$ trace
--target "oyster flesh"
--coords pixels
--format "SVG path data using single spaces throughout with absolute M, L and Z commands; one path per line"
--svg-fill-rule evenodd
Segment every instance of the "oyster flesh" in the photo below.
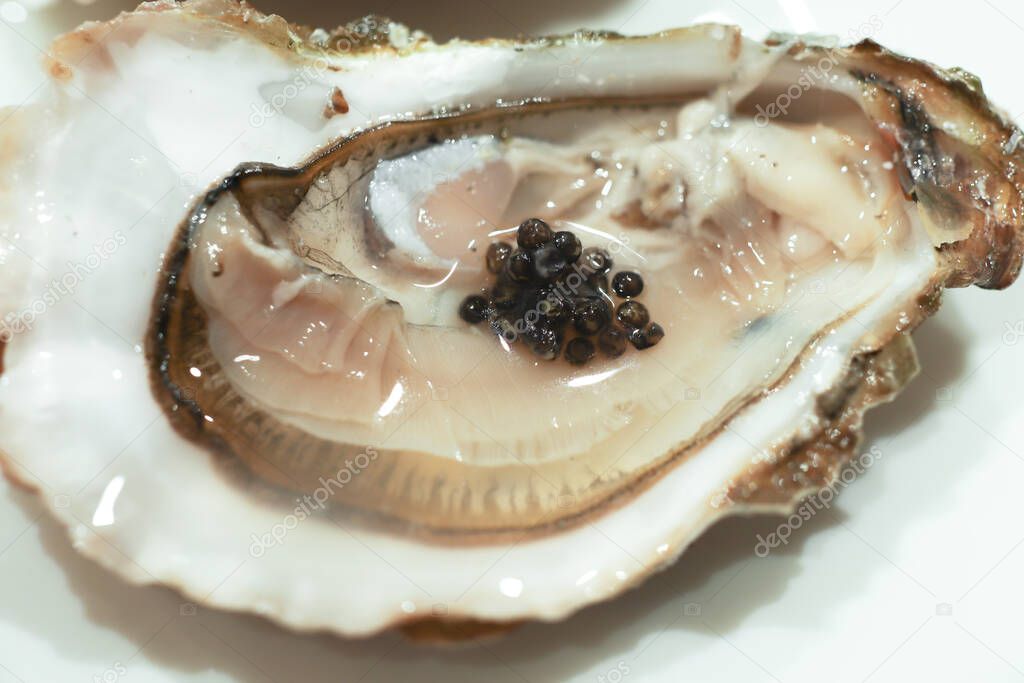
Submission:
M 436 43 L 376 16 L 327 35 L 225 0 L 161 1 L 58 38 L 50 57 L 51 84 L 38 102 L 6 112 L 0 135 L 0 312 L 4 317 L 0 395 L 0 453 L 9 477 L 39 490 L 82 552 L 133 581 L 168 584 L 202 603 L 263 614 L 289 626 L 359 636 L 402 624 L 418 635 L 458 636 L 525 619 L 555 620 L 627 589 L 676 559 L 707 526 L 728 514 L 782 510 L 831 484 L 857 448 L 864 411 L 894 396 L 917 370 L 910 332 L 937 307 L 944 286 L 1006 287 L 1021 268 L 1020 132 L 989 105 L 976 78 L 893 54 L 869 40 L 846 48 L 784 35 L 756 43 L 729 26 L 705 25 L 641 37 L 586 33 L 533 40 Z M 529 304 L 561 285 L 572 322 L 553 327 Z M 558 230 L 569 252 L 516 230 L 524 222 Z M 598 254 L 598 268 L 557 279 L 542 268 L 564 272 Z M 519 234 L 524 286 L 507 259 Z

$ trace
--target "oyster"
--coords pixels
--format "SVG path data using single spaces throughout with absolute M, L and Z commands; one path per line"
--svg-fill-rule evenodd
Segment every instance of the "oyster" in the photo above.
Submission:
M 363 636 L 401 623 L 417 635 L 457 636 L 524 619 L 555 620 L 634 585 L 676 558 L 708 525 L 728 514 L 783 509 L 830 484 L 856 449 L 864 410 L 895 395 L 917 370 L 909 332 L 936 308 L 944 286 L 1007 287 L 1021 268 L 1018 131 L 989 106 L 976 79 L 892 54 L 870 41 L 845 49 L 781 35 L 759 44 L 727 26 L 705 25 L 636 39 L 602 34 L 441 45 L 377 17 L 328 36 L 223 0 L 149 3 L 107 24 L 90 24 L 56 41 L 50 91 L 39 103 L 8 112 L 0 144 L 6 184 L 0 191 L 0 304 L 5 321 L 0 398 L 0 444 L 7 473 L 41 491 L 82 552 L 134 581 L 166 583 L 211 606 L 259 612 L 291 627 Z M 533 217 L 544 220 L 644 278 L 643 302 L 666 335 L 658 345 L 569 365 L 559 345 L 553 361 L 459 318 L 460 303 L 490 285 L 484 252 Z

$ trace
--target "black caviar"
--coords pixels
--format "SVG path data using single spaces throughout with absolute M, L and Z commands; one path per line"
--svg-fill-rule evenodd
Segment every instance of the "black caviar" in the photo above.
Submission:
M 642 292 L 644 284 L 640 275 L 634 272 L 628 271 L 622 271 L 615 274 L 612 280 L 612 289 L 616 295 L 623 298 L 639 296 Z
M 519 289 L 514 283 L 507 281 L 498 281 L 490 291 L 490 301 L 492 306 L 499 310 L 509 310 L 514 309 L 519 300 Z
M 474 324 L 484 321 L 488 316 L 488 301 L 481 296 L 475 295 L 466 298 L 463 302 L 460 308 L 460 317 L 467 322 Z
M 533 218 L 527 220 L 520 225 L 517 234 L 517 243 L 521 249 L 534 249 L 550 242 L 553 238 L 553 234 L 548 224 L 541 219 Z
M 552 244 L 571 262 L 576 262 L 579 258 L 582 252 L 582 245 L 578 237 L 570 231 L 560 231 L 555 233 L 552 240 Z
M 486 251 L 486 268 L 495 278 L 484 295 L 471 295 L 463 301 L 459 310 L 460 317 L 471 325 L 487 321 L 492 331 L 510 344 L 519 341 L 537 357 L 546 361 L 562 357 L 572 365 L 585 365 L 599 353 L 609 358 L 621 357 L 630 344 L 641 351 L 657 344 L 664 336 L 664 328 L 650 321 L 648 309 L 634 298 L 643 291 L 643 280 L 638 273 L 627 271 L 612 274 L 614 263 L 609 251 L 595 247 L 583 248 L 580 238 L 570 231 L 554 232 L 546 222 L 532 217 L 518 226 L 515 245 L 497 240 Z M 610 293 L 626 300 L 616 307 Z
M 609 357 L 614 358 L 621 356 L 626 350 L 628 342 L 627 335 L 621 328 L 615 327 L 609 327 L 602 332 L 598 338 L 598 346 L 603 354 Z
M 606 250 L 595 247 L 591 247 L 583 250 L 582 255 L 584 261 L 588 269 L 595 274 L 600 275 L 606 274 L 611 270 L 613 263 L 611 257 Z
M 549 243 L 535 249 L 532 260 L 535 275 L 538 280 L 548 282 L 554 281 L 566 273 L 570 265 L 569 261 L 565 255 L 553 245 Z
M 571 363 L 575 365 L 584 365 L 594 357 L 595 353 L 595 348 L 594 344 L 588 337 L 576 337 L 569 341 L 566 347 L 565 354 L 566 359 Z
M 576 300 L 573 318 L 573 325 L 578 332 L 583 335 L 593 335 L 601 331 L 610 323 L 611 317 L 609 304 L 602 298 L 596 297 L 582 297 Z
M 664 336 L 664 330 L 658 323 L 649 323 L 645 327 L 634 329 L 629 332 L 629 341 L 639 350 L 643 350 L 651 347 L 658 343 Z
M 507 275 L 510 279 L 518 283 L 525 284 L 530 282 L 533 278 L 533 261 L 530 252 L 524 251 L 516 251 L 510 257 L 503 274 Z
M 616 320 L 626 328 L 630 329 L 643 328 L 650 320 L 649 312 L 644 305 L 634 300 L 627 300 L 618 306 L 616 310 Z
M 493 274 L 500 274 L 513 251 L 513 246 L 505 242 L 497 241 L 492 243 L 488 249 L 486 257 L 487 270 Z

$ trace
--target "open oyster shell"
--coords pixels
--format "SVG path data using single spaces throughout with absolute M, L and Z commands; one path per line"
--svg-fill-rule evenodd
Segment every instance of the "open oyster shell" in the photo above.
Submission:
M 414 635 L 459 637 L 523 619 L 553 620 L 621 592 L 672 561 L 709 525 L 725 514 L 783 509 L 830 484 L 856 449 L 864 410 L 895 395 L 917 370 L 909 332 L 935 309 L 944 286 L 1007 287 L 1021 266 L 1018 131 L 989 106 L 975 78 L 897 56 L 870 42 L 843 49 L 785 36 L 756 44 L 729 27 L 708 25 L 637 38 L 592 34 L 523 41 L 440 44 L 376 17 L 326 36 L 221 0 L 150 3 L 107 24 L 91 24 L 56 41 L 50 66 L 53 82 L 41 103 L 6 112 L 0 148 L 6 182 L 0 189 L 0 303 L 5 322 L 0 398 L 0 444 L 7 473 L 40 490 L 81 551 L 133 581 L 165 583 L 206 604 L 261 613 L 289 626 L 363 636 L 402 623 Z M 531 215 L 569 228 L 646 277 L 645 302 L 667 333 L 659 346 L 581 367 L 535 359 L 456 319 L 459 300 L 482 287 L 483 246 Z

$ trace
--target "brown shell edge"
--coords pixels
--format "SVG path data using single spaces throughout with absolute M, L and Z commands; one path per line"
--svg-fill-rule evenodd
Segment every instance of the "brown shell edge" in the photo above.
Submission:
M 1024 133 L 986 99 L 980 79 L 960 68 L 947 69 L 899 55 L 867 39 L 848 49 L 847 68 L 862 81 L 865 112 L 873 119 L 880 132 L 902 151 L 910 197 L 918 204 L 920 216 L 946 266 L 946 287 L 978 286 L 989 289 L 1002 289 L 1013 283 L 1021 272 L 1024 249 L 1024 200 L 1021 189 L 1024 184 Z

